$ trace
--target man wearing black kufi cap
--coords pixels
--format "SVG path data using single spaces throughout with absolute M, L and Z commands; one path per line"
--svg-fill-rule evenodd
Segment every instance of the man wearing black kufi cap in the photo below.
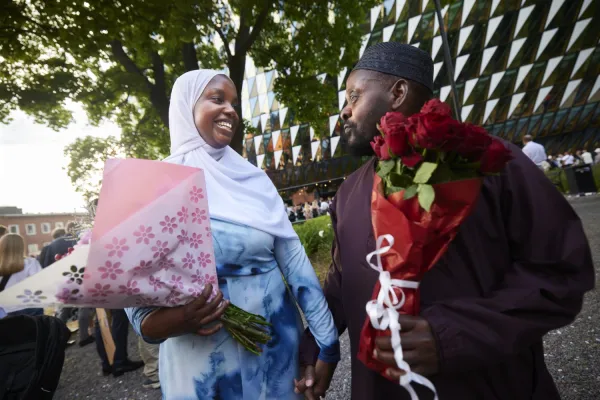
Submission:
M 481 195 L 471 216 L 465 220 L 448 250 L 435 267 L 426 273 L 421 283 L 421 316 L 401 316 L 403 357 L 413 371 L 431 379 L 441 400 L 484 399 L 526 399 L 541 400 L 560 399 L 544 361 L 542 337 L 549 331 L 570 323 L 580 310 L 584 293 L 594 287 L 594 272 L 591 254 L 580 220 L 568 203 L 536 166 L 515 146 L 508 144 L 514 156 L 501 175 L 485 178 Z M 361 329 L 366 317 L 365 305 L 370 300 L 378 275 L 366 262 L 366 256 L 376 248 L 372 230 L 370 204 L 376 160 L 372 159 L 348 177 L 338 191 L 330 211 L 335 237 L 332 263 L 324 289 L 328 303 L 341 334 L 347 327 L 352 348 L 352 400 L 410 399 L 409 393 L 396 382 L 400 372 L 396 367 L 389 338 L 377 338 L 377 358 L 389 364 L 391 381 L 368 369 L 356 357 Z M 387 111 L 397 111 L 407 115 L 417 113 L 433 93 L 433 62 L 427 53 L 412 46 L 389 42 L 369 47 L 348 78 L 346 85 L 347 105 L 340 114 L 344 124 L 343 142 L 350 153 L 363 156 L 374 156 L 369 142 L 378 134 L 376 124 Z M 304 378 L 295 386 L 309 398 L 318 398 L 328 387 L 335 366 L 317 361 L 318 348 L 307 329 L 300 351 L 301 363 L 307 366 Z M 421 385 L 413 384 L 420 399 L 433 399 L 433 393 Z

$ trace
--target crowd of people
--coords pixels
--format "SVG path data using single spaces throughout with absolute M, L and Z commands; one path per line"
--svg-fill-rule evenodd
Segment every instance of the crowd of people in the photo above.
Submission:
M 593 153 L 585 149 L 579 149 L 575 151 L 570 150 L 565 152 L 554 155 L 546 153 L 544 146 L 538 143 L 534 142 L 532 136 L 526 135 L 523 139 L 523 153 L 529 157 L 538 167 L 546 171 L 559 168 L 567 168 L 586 165 L 600 164 L 600 148 L 596 148 Z
M 287 208 L 288 218 L 292 223 L 296 222 L 300 222 L 316 218 L 320 216 L 327 215 L 329 211 L 329 208 L 332 202 L 332 198 L 326 197 L 328 198 L 322 198 L 320 201 L 315 199 L 313 202 L 306 202 L 302 205 L 289 205 Z

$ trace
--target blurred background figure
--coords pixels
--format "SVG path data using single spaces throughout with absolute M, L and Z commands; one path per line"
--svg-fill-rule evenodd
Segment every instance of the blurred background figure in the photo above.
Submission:
M 524 146 L 522 150 L 524 154 L 534 162 L 539 168 L 543 168 L 543 162 L 547 161 L 547 156 L 545 151 L 544 146 L 533 141 L 532 135 L 524 135 L 523 142 Z
M 593 164 L 594 162 L 592 155 L 588 150 L 584 149 L 582 150 L 581 151 L 581 157 L 583 161 L 584 164 L 589 165 Z
M 25 256 L 25 244 L 23 239 L 20 235 L 8 233 L 0 236 L 0 291 L 10 287 L 33 275 L 42 269 L 38 261 L 34 258 Z M 12 307 L 0 308 L 0 318 L 4 317 L 8 314 L 9 316 L 18 315 L 27 315 L 32 316 L 43 315 L 43 308 L 32 308 L 32 304 L 24 302 L 24 306 L 20 307 Z

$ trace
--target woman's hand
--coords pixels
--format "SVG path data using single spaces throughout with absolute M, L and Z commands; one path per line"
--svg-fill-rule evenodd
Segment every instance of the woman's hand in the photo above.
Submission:
M 228 300 L 223 301 L 223 294 L 219 290 L 213 301 L 208 301 L 212 292 L 212 285 L 208 283 L 198 298 L 182 307 L 183 316 L 186 326 L 187 331 L 203 336 L 208 336 L 214 334 L 222 328 L 222 324 L 218 323 L 211 327 L 204 327 L 206 325 L 219 320 L 229 304 Z
M 168 307 L 160 308 L 146 316 L 142 322 L 141 327 L 142 334 L 149 339 L 159 340 L 191 333 L 206 336 L 214 334 L 222 328 L 222 324 L 218 323 L 210 327 L 205 326 L 220 319 L 229 304 L 228 300 L 223 301 L 223 294 L 219 291 L 213 300 L 209 301 L 213 288 L 212 284 L 207 284 L 201 294 L 193 301 L 183 306 L 170 308 Z

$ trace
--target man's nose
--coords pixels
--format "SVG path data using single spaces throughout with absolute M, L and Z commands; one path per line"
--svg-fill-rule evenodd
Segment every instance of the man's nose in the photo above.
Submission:
M 343 121 L 347 121 L 352 115 L 351 107 L 350 106 L 346 106 L 342 111 L 340 114 L 340 116 Z

